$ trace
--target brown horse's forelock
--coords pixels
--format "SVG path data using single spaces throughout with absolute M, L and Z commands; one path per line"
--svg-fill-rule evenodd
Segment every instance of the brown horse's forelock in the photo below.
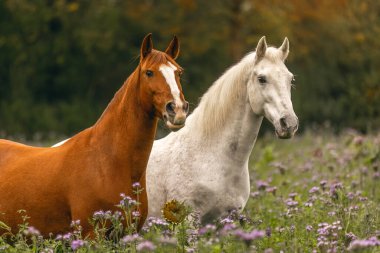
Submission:
M 157 50 L 152 50 L 152 52 L 143 60 L 142 65 L 147 68 L 157 65 L 165 64 L 168 62 L 172 63 L 173 65 L 177 67 L 177 69 L 182 70 L 182 68 L 169 56 L 165 53 Z

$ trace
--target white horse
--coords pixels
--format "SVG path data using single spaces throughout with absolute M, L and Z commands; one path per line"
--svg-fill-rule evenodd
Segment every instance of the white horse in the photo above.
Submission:
M 248 201 L 250 190 L 250 184 L 248 166 L 249 157 L 256 140 L 263 117 L 267 118 L 274 126 L 278 138 L 291 138 L 298 129 L 298 119 L 294 112 L 291 100 L 291 88 L 294 77 L 288 70 L 284 63 L 289 53 L 289 43 L 286 37 L 280 48 L 268 47 L 264 36 L 258 43 L 256 51 L 249 54 L 228 70 L 213 84 L 202 98 L 199 105 L 188 118 L 185 127 L 176 132 L 172 132 L 165 138 L 155 141 L 152 150 L 147 169 L 148 217 L 152 216 L 157 217 L 161 216 L 161 210 L 165 202 L 175 199 L 186 203 L 201 215 L 202 223 L 206 223 L 227 213 L 233 209 L 243 209 Z

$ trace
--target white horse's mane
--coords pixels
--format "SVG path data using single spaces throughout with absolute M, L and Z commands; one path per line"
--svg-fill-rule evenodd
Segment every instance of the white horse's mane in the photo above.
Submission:
M 254 67 L 256 55 L 255 50 L 245 56 L 242 60 L 224 72 L 223 76 L 219 77 L 202 97 L 198 106 L 194 111 L 193 115 L 195 123 L 203 135 L 208 136 L 213 133 L 214 133 L 223 126 L 228 116 L 233 109 L 236 101 L 245 98 L 246 86 L 248 76 L 247 73 L 249 69 Z M 273 47 L 268 47 L 265 54 L 265 59 L 274 62 L 281 60 L 281 55 L 278 49 Z

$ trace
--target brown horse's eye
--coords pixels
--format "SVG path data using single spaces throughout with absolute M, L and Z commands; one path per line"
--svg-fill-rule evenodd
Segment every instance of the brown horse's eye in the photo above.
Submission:
M 146 74 L 148 77 L 152 77 L 153 75 L 153 71 L 149 70 L 148 71 L 147 69 Z
M 179 71 L 177 72 L 179 77 L 181 77 L 183 73 L 183 71 Z

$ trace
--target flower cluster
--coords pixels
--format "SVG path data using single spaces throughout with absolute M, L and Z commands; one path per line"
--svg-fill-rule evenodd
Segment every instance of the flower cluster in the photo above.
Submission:
M 318 224 L 318 231 L 317 229 L 318 236 L 317 240 L 318 240 L 317 246 L 322 250 L 333 253 L 333 252 L 337 252 L 338 248 L 338 237 L 342 230 L 341 222 L 340 221 L 336 221 L 331 224 L 326 223 L 322 223 Z

